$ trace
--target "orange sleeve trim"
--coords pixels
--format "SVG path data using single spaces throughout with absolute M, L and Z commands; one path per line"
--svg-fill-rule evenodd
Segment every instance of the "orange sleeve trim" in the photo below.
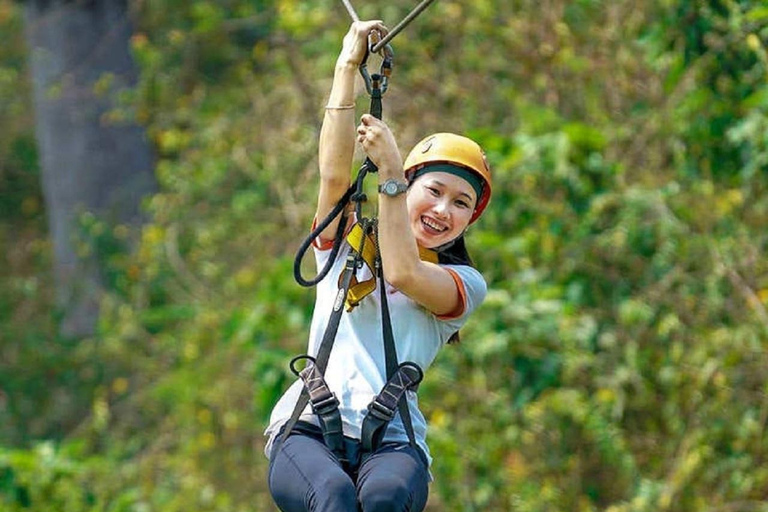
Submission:
M 451 312 L 444 315 L 437 315 L 437 318 L 441 320 L 452 320 L 460 317 L 465 313 L 467 299 L 466 298 L 466 290 L 463 281 L 455 271 L 451 269 L 446 269 L 453 279 L 457 287 L 459 294 L 459 305 Z
M 326 251 L 332 249 L 334 241 L 334 239 L 327 240 L 319 236 L 312 241 L 312 246 L 321 251 Z M 348 224 L 345 229 L 344 236 L 345 238 L 349 233 L 356 222 L 355 214 L 352 214 L 348 219 Z M 315 217 L 312 224 L 311 231 L 313 231 L 317 226 L 318 219 Z

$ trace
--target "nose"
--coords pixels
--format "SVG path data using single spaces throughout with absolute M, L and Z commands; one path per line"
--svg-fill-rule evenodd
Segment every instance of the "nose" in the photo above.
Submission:
M 447 201 L 441 198 L 440 200 L 436 201 L 433 206 L 433 210 L 436 216 L 443 218 L 447 218 L 449 215 L 449 206 L 447 203 Z

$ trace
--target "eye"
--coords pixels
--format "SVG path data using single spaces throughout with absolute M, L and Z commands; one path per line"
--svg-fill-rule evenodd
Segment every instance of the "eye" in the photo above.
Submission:
M 456 204 L 461 208 L 470 208 L 470 206 L 468 202 L 464 200 L 456 200 Z
M 428 186 L 426 188 L 429 190 L 432 195 L 437 197 L 438 196 L 440 195 L 440 192 L 437 188 Z

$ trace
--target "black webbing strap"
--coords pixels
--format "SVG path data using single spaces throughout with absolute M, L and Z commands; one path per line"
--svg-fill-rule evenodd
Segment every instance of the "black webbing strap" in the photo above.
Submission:
M 384 389 L 369 405 L 369 411 L 363 421 L 363 432 L 360 437 L 365 451 L 375 451 L 386 433 L 386 427 L 394 415 L 394 405 L 397 405 L 410 444 L 414 449 L 418 449 L 413 429 L 411 417 L 405 392 L 409 388 L 419 383 L 420 377 L 410 386 L 403 388 L 392 406 L 388 395 L 383 397 Z M 385 387 L 389 386 L 400 369 L 405 367 L 404 373 L 415 368 L 421 376 L 421 369 L 415 364 L 408 362 L 399 365 L 389 312 L 385 281 L 382 270 L 380 256 L 377 255 L 376 266 L 379 282 L 382 317 L 382 326 L 386 369 L 388 382 Z M 383 421 L 383 417 L 389 416 L 388 410 L 392 410 L 390 420 Z M 393 385 L 397 385 L 396 379 Z
M 363 420 L 361 438 L 363 452 L 374 452 L 381 443 L 388 424 L 394 417 L 399 407 L 403 417 L 403 409 L 407 410 L 407 400 L 403 399 L 406 391 L 417 386 L 423 377 L 422 370 L 412 362 L 405 362 L 399 366 L 394 375 L 390 378 L 381 391 L 368 406 L 368 412 Z M 415 440 L 411 426 L 405 430 L 409 432 L 409 442 L 415 446 Z M 408 420 L 410 424 L 410 415 Z
M 315 359 L 306 355 L 295 357 L 291 362 L 291 369 L 303 382 L 309 396 L 309 402 L 313 411 L 318 417 L 326 446 L 330 449 L 344 466 L 349 463 L 344 443 L 342 421 L 338 408 L 339 402 L 335 395 L 331 392 L 323 376 L 315 363 Z M 308 362 L 306 367 L 298 373 L 294 363 L 305 358 Z
M 316 357 L 314 365 L 319 373 L 323 375 L 326 369 L 340 321 L 347 292 L 361 256 L 356 252 L 350 249 L 345 266 L 341 283 L 333 305 L 333 309 Z M 278 443 L 282 443 L 287 439 L 305 408 L 309 402 L 310 396 L 306 386 L 304 386 L 291 416 Z

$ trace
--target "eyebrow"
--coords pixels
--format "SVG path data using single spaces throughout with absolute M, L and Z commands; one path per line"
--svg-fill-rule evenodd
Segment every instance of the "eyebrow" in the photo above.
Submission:
M 460 190 L 459 195 L 460 195 L 466 196 L 470 201 L 474 201 L 471 195 L 465 192 L 461 191 Z M 444 183 L 435 178 L 432 178 L 432 181 L 437 184 L 441 186 L 445 187 L 448 186 Z

